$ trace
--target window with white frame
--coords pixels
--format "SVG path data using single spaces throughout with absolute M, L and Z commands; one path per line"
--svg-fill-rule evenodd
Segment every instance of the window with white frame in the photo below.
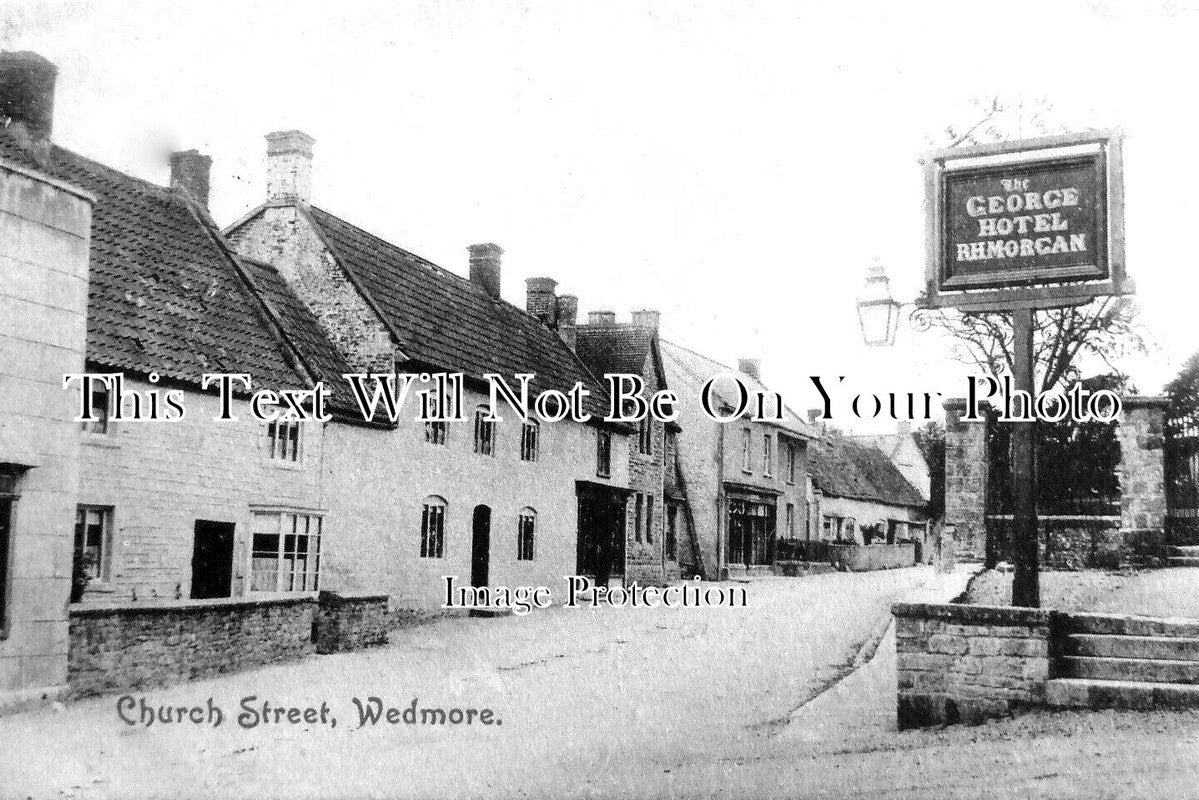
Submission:
M 654 516 L 654 494 L 646 494 L 646 520 L 645 535 L 647 544 L 653 544 L 654 540 L 653 534 Z
M 420 554 L 420 558 L 444 558 L 444 539 L 447 505 L 443 497 L 431 496 L 424 500 L 422 509 Z
M 270 422 L 267 427 L 266 448 L 269 459 L 290 462 L 297 462 L 300 457 L 301 433 L 301 423 L 297 421 L 288 421 L 280 419 Z
M 743 428 L 742 433 L 742 467 L 743 471 L 748 473 L 752 472 L 752 432 L 750 428 Z
M 639 453 L 647 455 L 652 454 L 652 444 L 653 434 L 651 422 L 648 415 L 639 421 L 639 436 L 638 440 L 639 448 Z
M 766 476 L 772 476 L 774 472 L 773 465 L 774 456 L 773 445 L 773 437 L 768 432 L 763 437 L 763 474 Z
M 106 386 L 93 380 L 91 392 L 91 403 L 92 415 L 95 419 L 89 422 L 81 422 L 82 428 L 85 432 L 100 434 L 107 434 L 109 429 L 109 422 L 111 407 L 110 395 Z
M 425 441 L 431 444 L 445 446 L 447 437 L 447 429 L 448 423 L 443 421 L 433 421 L 425 423 Z
M 526 561 L 532 561 L 535 557 L 535 544 L 536 510 L 527 507 L 522 509 L 518 517 L 517 560 Z
M 596 468 L 597 476 L 602 477 L 610 477 L 611 473 L 611 435 L 609 431 L 603 430 L 597 430 L 597 464 Z
M 257 592 L 302 592 L 319 590 L 320 548 L 322 517 L 316 514 L 284 511 L 257 511 L 253 513 L 251 553 L 251 577 L 250 590 Z
M 540 427 L 539 423 L 534 420 L 529 420 L 522 423 L 521 444 L 521 460 L 525 461 L 534 462 L 538 461 L 539 457 L 539 449 Z
M 109 575 L 112 540 L 112 507 L 81 505 L 77 507 L 75 525 L 75 555 L 78 572 L 89 580 L 106 581 Z
M 496 427 L 495 422 L 487 419 L 488 409 L 481 405 L 476 411 L 474 422 L 474 451 L 479 454 L 489 456 L 495 456 L 495 445 Z

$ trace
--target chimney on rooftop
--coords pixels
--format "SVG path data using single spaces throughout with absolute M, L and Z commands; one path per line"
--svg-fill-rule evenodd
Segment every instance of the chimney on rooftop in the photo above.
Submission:
M 29 138 L 31 144 L 48 146 L 52 133 L 54 100 L 57 69 L 53 63 L 37 53 L 26 51 L 0 51 L 0 117 L 7 118 L 9 126 L 13 126 Z
M 556 298 L 556 313 L 558 333 L 565 343 L 574 351 L 576 343 L 576 332 L 578 308 L 578 297 L 573 295 L 561 295 Z
M 487 294 L 494 298 L 499 299 L 501 295 L 501 257 L 504 251 L 499 245 L 492 243 L 473 244 L 468 247 L 470 268 L 470 281 L 482 287 Z
M 614 325 L 616 321 L 616 317 L 615 312 L 604 310 L 594 310 L 589 312 L 588 323 L 590 325 L 607 326 Z
M 312 148 L 315 140 L 304 132 L 297 130 L 271 132 L 265 136 L 268 144 L 267 173 L 267 201 L 282 201 L 307 205 L 311 200 Z
M 174 152 L 170 156 L 171 175 L 170 184 L 172 189 L 184 191 L 203 207 L 207 208 L 209 200 L 211 157 L 200 153 L 194 149 Z
M 754 358 L 742 358 L 738 360 L 738 370 L 757 380 L 761 380 L 760 367 L 760 359 Z
M 896 424 L 896 430 L 899 437 L 905 437 L 911 434 L 911 424 L 910 420 L 898 420 Z
M 536 318 L 543 324 L 553 328 L 556 324 L 557 308 L 555 293 L 557 281 L 547 277 L 535 277 L 526 279 L 526 309 L 528 313 Z
M 660 315 L 659 311 L 650 309 L 646 309 L 632 312 L 632 323 L 634 326 L 646 328 L 656 331 L 659 327 Z

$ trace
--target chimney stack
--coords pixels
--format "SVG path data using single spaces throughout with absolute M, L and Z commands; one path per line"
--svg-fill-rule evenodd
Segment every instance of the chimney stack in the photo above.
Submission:
M 896 429 L 898 437 L 905 437 L 911 435 L 911 424 L 910 420 L 898 420 L 896 424 Z
M 9 124 L 28 137 L 31 144 L 48 145 L 52 135 L 55 89 L 57 69 L 54 64 L 39 54 L 27 51 L 2 51 L 0 55 L 0 117 L 8 118 Z
M 554 327 L 556 323 L 557 305 L 555 294 L 557 281 L 547 277 L 536 277 L 526 279 L 527 292 L 526 297 L 526 309 L 528 313 L 536 318 L 543 324 L 550 327 Z
M 170 156 L 171 175 L 170 184 L 172 189 L 184 191 L 204 208 L 208 207 L 210 184 L 211 157 L 200 153 L 194 149 L 174 152 Z
M 818 422 L 822 414 L 822 409 L 818 408 L 811 408 L 807 410 L 808 423 L 814 424 Z
M 578 297 L 573 295 L 561 295 L 556 298 L 556 316 L 558 333 L 565 343 L 574 351 L 576 344 L 576 334 L 578 307 Z
M 738 370 L 743 373 L 748 375 L 756 380 L 761 380 L 760 367 L 760 359 L 752 358 L 742 358 L 738 360 Z
M 604 310 L 589 311 L 588 324 L 598 326 L 608 326 L 615 325 L 616 319 L 615 312 Z
M 501 295 L 501 257 L 504 251 L 499 245 L 492 243 L 469 245 L 470 281 L 482 287 L 487 294 L 494 298 L 499 299 Z
M 632 312 L 632 323 L 634 326 L 646 328 L 656 331 L 659 327 L 660 315 L 659 311 L 650 309 L 646 309 Z
M 271 132 L 265 136 L 268 142 L 267 201 L 281 201 L 306 205 L 310 202 L 313 152 L 312 147 L 315 140 L 304 132 L 297 130 Z

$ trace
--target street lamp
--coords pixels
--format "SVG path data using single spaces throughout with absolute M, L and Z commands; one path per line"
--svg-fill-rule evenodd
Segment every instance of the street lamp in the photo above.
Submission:
M 869 346 L 889 346 L 894 343 L 902 304 L 892 296 L 885 268 L 880 264 L 874 264 L 869 269 L 865 286 L 857 301 L 857 307 L 861 329 L 865 343 Z

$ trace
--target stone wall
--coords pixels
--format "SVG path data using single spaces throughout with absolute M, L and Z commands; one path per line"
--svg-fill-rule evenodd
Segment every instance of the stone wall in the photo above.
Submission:
M 986 421 L 982 420 L 975 422 L 964 421 L 962 417 L 966 410 L 965 399 L 951 399 L 944 404 L 946 415 L 946 464 L 944 521 L 954 526 L 956 533 L 956 555 L 959 560 L 980 561 L 985 557 L 986 541 L 985 517 L 987 472 Z
M 79 392 L 63 390 L 63 374 L 83 372 L 91 214 L 91 196 L 54 179 L 0 160 L 0 340 L 0 500 L 1 528 L 7 527 L 7 547 L 0 541 L 0 711 L 17 709 L 60 694 L 65 683 L 67 652 L 67 602 L 70 592 L 72 544 L 79 465 L 80 424 L 73 421 Z
M 1166 513 L 1164 446 L 1164 414 L 1168 399 L 1162 397 L 1124 397 L 1121 420 L 1116 430 L 1121 452 L 1120 474 L 1121 492 L 1121 527 L 1126 530 L 1160 529 L 1164 526 Z
M 1073 571 L 1092 568 L 1113 569 L 1132 562 L 1132 541 L 1126 542 L 1126 532 L 1122 530 L 1120 517 L 1053 516 L 1038 518 L 1039 548 L 1039 562 L 1043 568 L 1067 571 Z M 992 538 L 997 559 L 1014 561 L 1011 543 L 1013 524 L 1011 516 L 987 516 L 987 537 Z
M 72 696 L 79 697 L 121 690 L 153 687 L 229 673 L 314 653 L 313 632 L 318 603 L 311 594 L 287 598 L 185 601 L 113 606 L 71 606 L 67 678 Z
M 1016 707 L 1042 705 L 1049 673 L 1050 611 L 1037 609 L 900 603 L 892 607 L 896 623 L 898 710 L 899 729 L 960 722 L 974 724 L 988 717 L 1006 716 Z
M 316 648 L 318 653 L 330 653 L 354 650 L 366 647 L 386 644 L 389 625 L 388 609 L 389 597 L 385 594 L 320 592 L 315 630 Z
M 829 561 L 836 569 L 848 571 L 868 571 L 915 566 L 915 544 L 874 544 L 870 545 L 848 544 L 840 544 L 828 542 Z

